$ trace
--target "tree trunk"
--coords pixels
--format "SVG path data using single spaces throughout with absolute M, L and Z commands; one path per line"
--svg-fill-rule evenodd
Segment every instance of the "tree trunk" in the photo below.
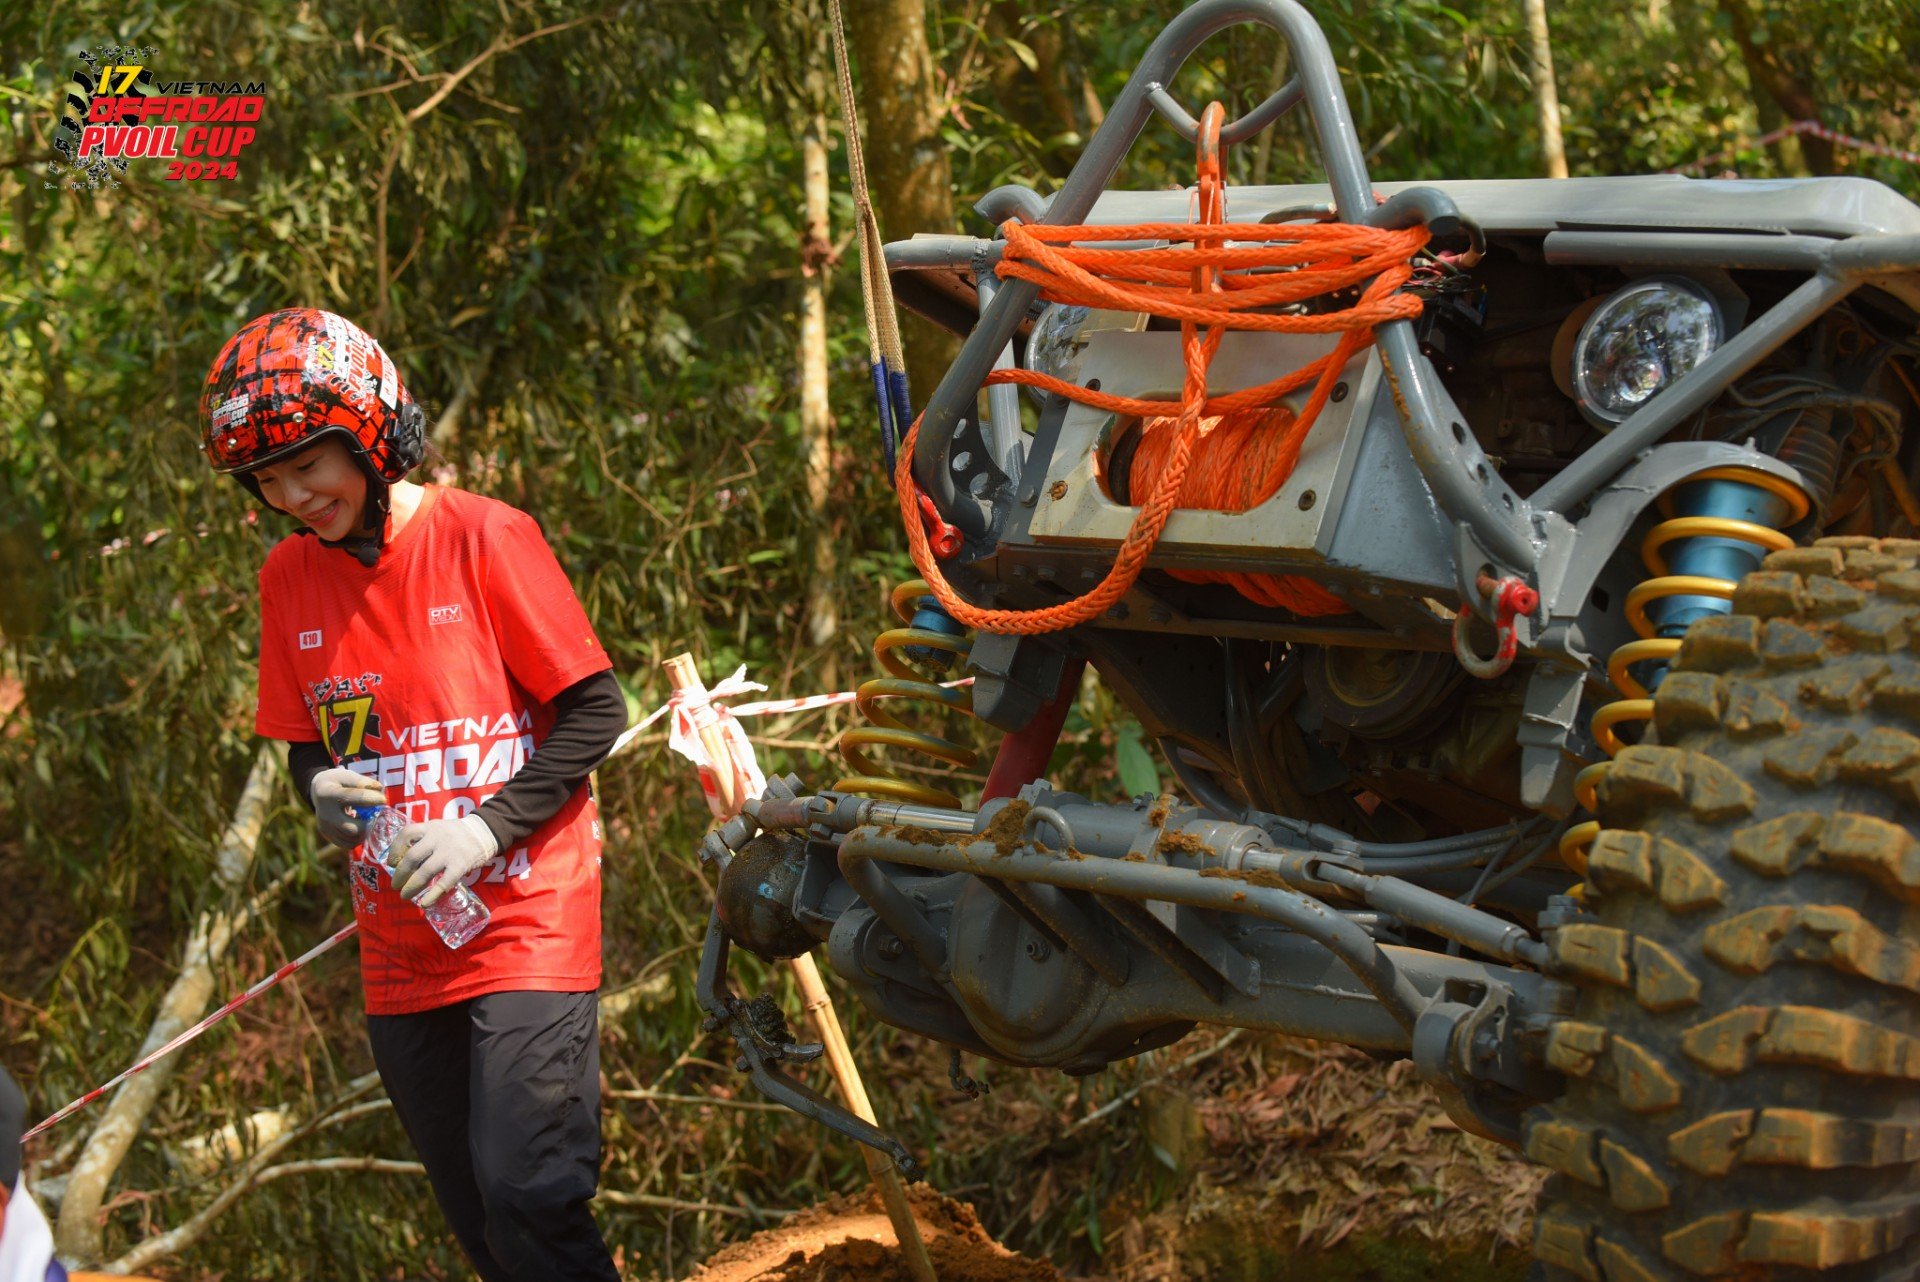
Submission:
M 1537 117 L 1541 138 L 1542 166 L 1546 177 L 1563 179 L 1569 177 L 1565 158 L 1559 106 L 1545 0 L 1523 0 L 1530 44 Z
M 1728 17 L 1749 78 L 1750 86 L 1763 126 L 1769 114 L 1763 106 L 1769 99 L 1789 123 L 1804 120 L 1822 120 L 1821 110 L 1810 85 L 1781 56 L 1779 45 L 1759 39 L 1747 0 L 1720 0 L 1720 10 Z M 1835 173 L 1835 150 L 1832 142 L 1804 134 L 1795 140 L 1798 148 L 1780 147 L 1775 152 L 1785 167 L 1792 165 L 1792 152 L 1796 149 L 1804 159 L 1805 168 L 1818 176 Z
M 1253 186 L 1265 186 L 1269 180 L 1273 147 L 1279 129 L 1271 124 L 1259 133 L 1250 181 Z M 1275 52 L 1266 92 L 1262 101 L 1276 93 L 1284 84 L 1284 76 L 1289 58 L 1289 49 L 1285 40 L 1277 38 Z
M 809 642 L 816 647 L 828 647 L 838 633 L 836 592 L 837 560 L 830 503 L 832 462 L 827 325 L 828 271 L 833 258 L 829 212 L 828 125 L 824 113 L 811 114 L 802 141 L 804 223 L 802 233 L 802 279 L 799 344 L 800 426 L 806 462 L 806 488 L 812 535 L 811 573 L 805 607 Z
M 201 913 L 183 951 L 180 973 L 166 993 L 139 1054 L 145 1056 L 179 1034 L 201 1016 L 214 993 L 215 970 L 226 953 L 243 910 L 224 906 L 247 881 L 281 764 L 275 744 L 260 751 L 228 827 L 222 837 L 207 898 L 212 906 Z M 126 1082 L 113 1094 L 68 1177 L 55 1234 L 61 1258 L 80 1265 L 99 1261 L 103 1240 L 100 1208 L 112 1178 L 134 1142 L 179 1060 L 176 1052 Z
M 955 229 L 951 172 L 946 146 L 939 134 L 939 103 L 934 88 L 923 0 L 852 0 L 848 7 L 849 39 L 856 69 L 860 116 L 865 125 L 867 156 L 873 203 L 885 238 L 901 241 L 917 233 L 952 233 Z M 912 315 L 902 315 L 902 335 L 916 402 L 922 404 L 943 373 L 957 346 L 952 338 L 939 328 Z
M 1808 163 L 1799 135 L 1788 133 L 1767 146 L 1779 175 L 1789 177 L 1813 177 L 1813 172 Z M 1755 116 L 1761 135 L 1769 134 L 1780 130 L 1790 123 L 1776 101 L 1767 93 L 1755 91 L 1752 95 L 1756 111 Z
M 1081 154 L 1088 134 L 1083 130 L 1075 102 L 1066 87 L 1068 67 L 1059 26 L 1041 22 L 1023 30 L 1023 6 L 1008 0 L 996 0 L 985 15 L 986 47 L 991 50 L 988 84 L 1001 113 L 1008 119 L 1021 121 L 1027 131 L 1044 145 L 1037 154 L 1045 173 L 1057 182 L 1063 181 Z

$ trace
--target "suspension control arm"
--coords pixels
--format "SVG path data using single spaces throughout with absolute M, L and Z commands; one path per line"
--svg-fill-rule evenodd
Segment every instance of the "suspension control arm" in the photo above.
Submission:
M 1491 956 L 1544 968 L 1550 954 L 1547 948 L 1522 926 L 1470 907 L 1448 897 L 1396 877 L 1366 873 L 1328 858 L 1309 858 L 1306 873 L 1319 882 L 1350 893 L 1362 901 L 1405 922 Z M 1251 851 L 1245 858 L 1245 866 L 1286 876 L 1284 857 Z
M 710 915 L 696 987 L 697 1000 L 708 1013 L 707 1032 L 729 1032 L 741 1054 L 735 1066 L 746 1072 L 765 1097 L 886 1155 L 910 1181 L 922 1174 L 911 1153 L 895 1137 L 823 1096 L 787 1073 L 781 1066 L 785 1062 L 804 1063 L 820 1056 L 824 1048 L 816 1044 L 796 1045 L 787 1037 L 771 1036 L 752 1004 L 730 993 L 726 980 L 730 945 L 716 913 Z
M 862 827 L 847 835 L 839 850 L 842 874 L 927 966 L 922 947 L 938 959 L 929 972 L 943 977 L 947 972 L 944 940 L 874 861 L 1018 882 L 1032 882 L 1137 900 L 1153 900 L 1268 919 L 1317 941 L 1347 965 L 1394 1019 L 1409 1031 L 1428 1001 L 1362 927 L 1306 894 L 1279 887 L 1257 885 L 1231 877 L 1202 877 L 1198 870 L 1101 858 L 1075 858 L 1034 849 L 1004 853 L 992 842 L 935 845 L 912 842 Z M 881 891 L 877 901 L 868 889 Z

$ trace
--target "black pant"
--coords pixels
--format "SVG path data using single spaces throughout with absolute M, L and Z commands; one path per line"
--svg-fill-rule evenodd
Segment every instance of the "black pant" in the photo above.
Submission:
M 599 1161 L 597 994 L 516 991 L 491 994 L 417 1014 L 368 1017 L 369 1038 L 380 1075 L 454 1234 L 484 1282 L 618 1282 L 618 1274 L 587 1205 L 596 1191 Z

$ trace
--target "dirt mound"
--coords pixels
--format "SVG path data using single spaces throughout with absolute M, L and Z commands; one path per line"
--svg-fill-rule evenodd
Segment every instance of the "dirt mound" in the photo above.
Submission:
M 877 1193 L 838 1196 L 799 1213 L 779 1225 L 726 1248 L 688 1275 L 687 1282 L 904 1282 L 913 1282 Z M 970 1205 L 949 1199 L 922 1183 L 908 1189 L 913 1212 L 940 1282 L 1063 1282 L 1052 1265 L 1016 1254 L 995 1242 L 985 1231 Z

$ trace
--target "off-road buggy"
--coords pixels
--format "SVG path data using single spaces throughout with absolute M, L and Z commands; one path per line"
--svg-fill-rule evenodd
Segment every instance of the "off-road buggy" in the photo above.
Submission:
M 1413 1059 L 1460 1123 L 1553 1168 L 1534 1241 L 1544 1275 L 1614 1281 L 1690 1277 L 1910 1278 L 1920 1272 L 1920 659 L 1920 540 L 1913 478 L 1920 395 L 1920 208 L 1867 180 L 1695 181 L 1677 177 L 1371 184 L 1325 38 L 1293 0 L 1200 0 L 1159 37 L 1058 193 L 1000 188 L 980 204 L 1000 235 L 919 237 L 886 247 L 901 301 L 967 337 L 924 412 L 897 477 L 922 573 L 895 601 L 911 624 L 876 647 L 895 677 L 862 695 L 881 728 L 858 739 L 948 751 L 887 713 L 886 698 L 936 693 L 923 661 L 965 652 L 973 713 L 1007 733 L 978 810 L 875 777 L 808 794 L 791 776 L 706 842 L 723 871 L 700 982 L 702 1000 L 768 1095 L 910 1162 L 898 1143 L 806 1088 L 784 1065 L 801 1057 L 776 1009 L 728 990 L 729 946 L 776 958 L 816 948 L 879 1019 L 993 1060 L 1081 1073 L 1177 1040 L 1200 1022 L 1279 1030 Z M 1186 794 L 1101 802 L 1037 783 L 1088 662 L 1157 742 Z M 1240 121 L 1189 114 L 1165 87 L 1204 38 L 1239 21 L 1278 29 L 1296 78 Z M 1217 153 L 1298 107 L 1305 110 L 1329 183 L 1219 191 Z M 1197 191 L 1106 191 L 1120 159 L 1155 112 L 1197 143 Z M 1174 472 L 1205 477 L 1207 498 L 1161 486 Z M 1022 429 L 1022 397 L 1038 390 L 1035 430 Z

